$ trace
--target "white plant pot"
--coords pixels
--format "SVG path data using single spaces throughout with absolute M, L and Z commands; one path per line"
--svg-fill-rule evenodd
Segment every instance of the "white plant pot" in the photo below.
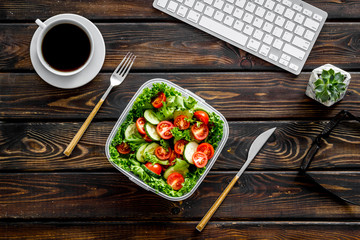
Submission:
M 350 83 L 351 75 L 347 72 L 341 69 L 330 64 L 325 64 L 313 70 L 310 77 L 307 87 L 306 91 L 306 95 L 311 98 L 315 100 L 328 107 L 343 99 Z M 315 91 L 315 87 L 314 82 L 316 82 L 319 77 L 324 69 L 327 70 L 334 69 L 335 73 L 339 72 L 344 75 L 345 91 L 342 93 L 337 101 L 332 101 L 330 100 L 325 102 L 321 102 L 320 100 L 316 98 Z

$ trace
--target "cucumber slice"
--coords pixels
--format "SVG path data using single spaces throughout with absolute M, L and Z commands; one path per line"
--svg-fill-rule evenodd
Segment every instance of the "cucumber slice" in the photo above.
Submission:
M 160 124 L 159 123 L 160 121 L 159 120 L 156 116 L 154 112 L 154 111 L 147 109 L 149 110 L 145 110 L 144 115 L 144 119 L 145 117 L 146 121 L 154 125 Z
M 151 143 L 144 149 L 144 153 L 143 156 L 144 156 L 146 152 L 147 152 L 154 155 L 155 149 L 159 146 L 160 146 L 159 144 L 155 143 Z
M 130 137 L 138 132 L 136 125 L 136 123 L 133 123 L 129 125 L 126 129 L 124 135 L 125 135 L 125 139 L 128 139 L 126 140 L 130 139 Z
M 154 141 L 160 141 L 161 138 L 157 132 L 156 128 L 157 127 L 149 123 L 145 123 L 145 131 L 148 136 Z
M 150 170 L 144 165 L 141 166 L 147 174 L 151 176 L 156 178 L 160 178 L 162 176 L 155 173 Z
M 192 158 L 193 155 L 196 151 L 199 144 L 195 142 L 190 142 L 185 146 L 184 150 L 184 154 L 183 155 L 185 160 L 187 160 L 190 164 L 194 164 Z
M 144 155 L 146 147 L 150 144 L 144 143 L 146 144 L 142 144 L 139 148 L 136 153 L 136 158 L 138 161 L 143 163 L 144 161 L 145 163 L 144 159 Z

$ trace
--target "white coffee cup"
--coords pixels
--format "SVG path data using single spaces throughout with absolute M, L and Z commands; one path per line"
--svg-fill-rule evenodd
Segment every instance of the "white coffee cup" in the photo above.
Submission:
M 42 65 L 49 71 L 57 75 L 62 76 L 70 76 L 78 73 L 84 69 L 89 63 L 92 59 L 94 54 L 94 42 L 93 37 L 88 29 L 80 22 L 73 19 L 68 18 L 65 14 L 61 14 L 56 16 L 56 20 L 43 22 L 38 19 L 35 22 L 39 25 L 40 33 L 36 43 L 37 49 L 37 55 Z M 71 24 L 76 26 L 82 30 L 87 35 L 90 45 L 90 51 L 87 60 L 82 64 L 75 68 L 71 70 L 67 70 L 65 71 L 57 69 L 52 66 L 45 60 L 43 52 L 43 41 L 47 33 L 56 26 L 60 25 L 63 24 Z M 71 33 L 68 34 L 71 35 Z

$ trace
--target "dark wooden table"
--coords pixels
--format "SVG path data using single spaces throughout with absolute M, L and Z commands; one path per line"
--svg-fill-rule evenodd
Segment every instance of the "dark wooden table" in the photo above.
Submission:
M 301 161 L 314 138 L 331 117 L 344 108 L 356 115 L 360 116 L 360 1 L 314 0 L 306 1 L 330 13 L 328 19 L 307 61 L 302 73 L 298 76 L 288 73 L 241 50 L 163 14 L 153 8 L 151 0 L 103 1 L 1 0 L 0 8 L 0 239 L 148 239 L 162 238 L 221 239 L 360 239 L 360 207 L 342 203 L 299 176 L 298 172 Z M 156 77 L 165 78 L 196 93 L 221 112 L 229 121 L 230 135 L 225 147 L 209 174 L 194 194 L 186 201 L 172 202 L 140 188 L 112 167 L 104 153 L 105 142 L 116 121 L 132 96 L 145 81 Z M 103 35 L 106 46 L 106 58 L 101 71 L 91 82 L 80 88 L 65 90 L 50 86 L 37 75 L 32 66 L 29 55 L 30 41 L 37 27 L 34 22 L 37 17 L 43 20 L 60 13 L 73 13 L 81 15 L 94 22 Z M 336 131 L 310 169 L 331 175 L 340 169 L 345 177 L 360 173 L 359 131 L 347 124 Z M 341 102 L 330 108 L 321 105 L 304 95 L 311 70 L 327 62 L 351 72 L 352 79 L 348 92 Z M 138 56 L 130 74 L 120 87 L 114 88 L 71 156 L 65 158 L 63 151 L 108 86 L 110 74 L 128 50 Z M 273 139 L 267 143 L 232 190 L 202 233 L 195 231 L 196 225 L 245 161 L 250 144 L 258 134 L 274 126 L 278 128 Z

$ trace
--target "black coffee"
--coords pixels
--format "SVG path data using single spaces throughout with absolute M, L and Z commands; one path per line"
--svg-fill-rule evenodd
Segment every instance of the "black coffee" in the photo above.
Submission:
M 47 32 L 43 40 L 42 45 L 42 50 L 43 56 L 46 62 L 52 67 L 57 70 L 67 72 L 75 70 L 81 67 L 88 59 L 90 55 L 91 49 L 90 41 L 88 35 L 79 27 L 75 25 L 71 24 L 60 24 L 55 26 Z

